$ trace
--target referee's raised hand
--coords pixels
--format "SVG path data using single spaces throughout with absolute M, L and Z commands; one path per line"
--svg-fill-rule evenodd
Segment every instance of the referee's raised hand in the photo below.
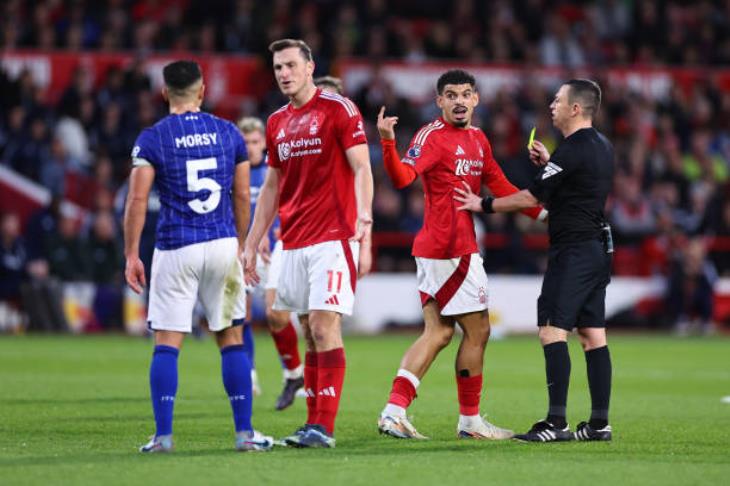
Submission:
M 538 140 L 534 140 L 530 149 L 529 150 L 529 158 L 536 166 L 541 167 L 547 164 L 548 160 L 549 162 L 550 155 L 546 147 Z

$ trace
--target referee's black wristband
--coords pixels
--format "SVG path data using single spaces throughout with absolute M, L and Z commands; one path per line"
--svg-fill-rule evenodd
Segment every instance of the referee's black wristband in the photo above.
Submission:
M 495 198 L 491 196 L 486 196 L 488 197 L 483 198 L 481 202 L 481 207 L 484 213 L 486 213 L 490 214 L 495 212 L 493 208 L 493 203 L 495 199 Z

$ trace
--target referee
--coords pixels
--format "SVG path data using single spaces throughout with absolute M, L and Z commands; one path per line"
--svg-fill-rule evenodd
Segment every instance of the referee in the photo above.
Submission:
M 612 369 L 605 331 L 605 294 L 610 278 L 612 243 L 609 226 L 605 222 L 603 209 L 612 184 L 614 165 L 614 150 L 609 141 L 591 125 L 601 103 L 601 90 L 596 82 L 584 79 L 573 79 L 561 85 L 550 107 L 554 126 L 563 133 L 564 139 L 551 156 L 542 143 L 535 141 L 530 149 L 530 159 L 542 169 L 529 189 L 501 198 L 482 198 L 465 188 L 456 188 L 455 199 L 464 204 L 458 209 L 487 212 L 510 212 L 544 203 L 550 212 L 548 225 L 550 241 L 549 259 L 538 304 L 539 337 L 544 351 L 549 405 L 547 417 L 533 425 L 527 433 L 514 436 L 518 440 L 540 442 L 579 440 L 611 440 L 612 435 L 608 417 Z M 568 334 L 576 326 L 585 355 L 592 406 L 590 420 L 579 424 L 575 432 L 571 433 L 566 420 L 566 408 L 571 366 L 567 343 Z

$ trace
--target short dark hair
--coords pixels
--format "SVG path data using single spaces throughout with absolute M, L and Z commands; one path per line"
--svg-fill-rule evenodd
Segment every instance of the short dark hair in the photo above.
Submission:
M 186 90 L 198 81 L 202 79 L 202 72 L 198 63 L 190 60 L 180 60 L 167 64 L 163 69 L 163 74 L 164 82 L 171 94 L 178 96 L 184 95 Z
M 282 39 L 275 41 L 270 44 L 268 49 L 272 54 L 283 50 L 292 47 L 299 48 L 301 54 L 303 58 L 307 61 L 312 61 L 313 59 L 311 48 L 303 40 L 297 39 L 292 39 L 288 38 L 286 39 Z
M 343 85 L 342 80 L 336 77 L 330 76 L 320 76 L 322 77 L 315 78 L 313 82 L 318 87 L 328 87 L 332 88 L 339 94 L 343 94 Z
M 568 99 L 569 103 L 578 103 L 582 108 L 586 116 L 593 118 L 600 108 L 602 96 L 600 86 L 595 81 L 587 79 L 572 79 L 564 83 L 569 89 Z
M 444 88 L 447 84 L 461 85 L 459 84 L 470 84 L 474 89 L 476 85 L 476 81 L 473 75 L 461 69 L 455 69 L 444 72 L 438 79 L 437 84 L 437 93 L 442 96 Z

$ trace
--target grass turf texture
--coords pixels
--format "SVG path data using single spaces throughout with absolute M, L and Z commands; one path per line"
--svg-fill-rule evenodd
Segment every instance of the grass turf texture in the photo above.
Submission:
M 425 442 L 406 442 L 379 436 L 375 425 L 402 353 L 415 337 L 395 336 L 346 339 L 348 368 L 337 429 L 336 450 L 298 450 L 279 448 L 269 453 L 236 453 L 233 449 L 232 419 L 220 378 L 220 357 L 211 338 L 203 342 L 188 339 L 180 356 L 180 382 L 175 414 L 176 452 L 170 455 L 142 455 L 135 451 L 154 430 L 146 380 L 152 344 L 144 339 L 107 337 L 4 337 L 0 341 L 0 484 L 150 484 L 161 483 L 208 484 L 212 483 L 265 484 L 483 484 L 510 483 L 571 484 L 575 483 L 678 484 L 724 483 L 730 475 L 730 405 L 721 403 L 722 396 L 730 395 L 730 340 L 721 338 L 677 340 L 665 337 L 615 336 L 610 343 L 615 368 L 611 421 L 615 431 L 613 443 L 524 444 L 520 443 L 460 441 L 455 438 L 457 407 L 453 365 L 456 343 L 445 350 L 428 373 L 410 412 L 419 431 L 433 438 Z M 534 338 L 512 338 L 490 343 L 486 358 L 486 398 L 482 407 L 493 423 L 523 432 L 546 410 L 542 351 Z M 260 431 L 280 437 L 291 432 L 304 421 L 304 401 L 300 398 L 291 409 L 277 413 L 272 408 L 280 386 L 280 371 L 269 336 L 257 334 L 257 364 L 265 394 L 255 401 L 254 424 Z M 583 354 L 575 342 L 570 343 L 573 368 L 568 420 L 573 427 L 590 413 Z

